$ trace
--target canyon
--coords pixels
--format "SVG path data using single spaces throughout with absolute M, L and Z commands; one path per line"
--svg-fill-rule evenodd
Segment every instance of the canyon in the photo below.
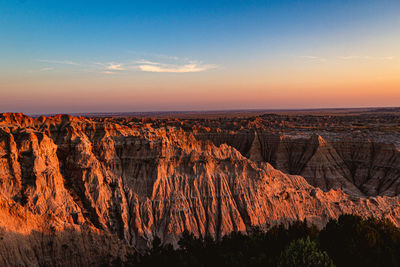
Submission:
M 321 228 L 331 219 L 346 213 L 386 218 L 400 227 L 400 152 L 398 146 L 398 115 L 362 114 L 347 118 L 343 116 L 277 115 L 189 118 L 156 118 L 125 116 L 114 117 L 61 115 L 33 117 L 18 113 L 2 113 L 0 117 L 0 265 L 60 266 L 116 264 L 146 250 L 157 235 L 163 242 L 176 246 L 180 235 L 186 230 L 198 236 L 210 235 L 217 239 L 233 231 L 247 232 L 255 226 L 265 230 L 277 224 L 288 224 L 296 220 L 304 220 Z

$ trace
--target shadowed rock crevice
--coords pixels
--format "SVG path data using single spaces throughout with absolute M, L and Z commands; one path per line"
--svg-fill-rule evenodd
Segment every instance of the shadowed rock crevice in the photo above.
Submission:
M 368 195 L 366 196 L 388 195 L 393 196 L 399 194 L 400 172 L 400 152 L 394 145 L 382 144 L 370 141 L 346 140 L 331 142 L 324 140 L 322 137 L 315 135 L 308 138 L 295 138 L 284 136 L 278 136 L 259 131 L 256 136 L 258 137 L 253 144 L 248 158 L 255 160 L 261 158 L 283 172 L 294 175 L 301 175 L 312 185 L 327 191 L 331 189 L 342 189 L 347 193 L 359 196 Z
M 58 149 L 57 154 L 59 159 L 62 164 L 60 164 L 60 171 L 63 178 L 64 176 L 63 182 L 65 187 L 69 192 L 74 201 L 82 210 L 82 214 L 85 218 L 87 220 L 99 229 L 103 228 L 99 221 L 97 212 L 87 197 L 85 193 L 86 191 L 84 178 L 86 174 L 86 170 L 81 168 L 77 166 L 76 161 L 73 157 L 74 153 L 72 145 L 70 150 L 66 150 Z

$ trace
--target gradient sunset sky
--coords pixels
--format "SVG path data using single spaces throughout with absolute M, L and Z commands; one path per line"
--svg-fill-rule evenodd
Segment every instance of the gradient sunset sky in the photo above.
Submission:
M 178 110 L 264 109 L 390 106 L 400 106 L 400 0 L 370 0 L 239 1 L 235 0 L 161 1 L 17 0 L 0 0 L 0 112 L 23 112 L 29 114 L 52 113 L 107 112 Z

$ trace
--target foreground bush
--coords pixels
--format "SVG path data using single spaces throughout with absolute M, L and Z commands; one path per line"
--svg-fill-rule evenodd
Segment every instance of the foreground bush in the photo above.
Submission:
M 311 241 L 309 237 L 305 239 L 299 239 L 291 242 L 287 248 L 282 252 L 279 262 L 278 266 L 281 267 L 335 267 L 332 261 L 329 257 L 326 252 L 321 251 L 315 241 Z
M 137 257 L 133 262 L 134 266 L 183 266 L 198 267 L 227 266 L 231 267 L 240 266 L 280 266 L 330 266 L 400 266 L 400 230 L 387 220 L 379 219 L 363 219 L 359 216 L 349 215 L 343 215 L 336 220 L 332 220 L 320 232 L 315 226 L 299 221 L 294 223 L 287 228 L 281 225 L 271 228 L 268 232 L 263 232 L 256 228 L 245 235 L 241 233 L 233 233 L 217 241 L 210 237 L 197 237 L 187 232 L 183 234 L 179 242 L 179 249 L 174 250 L 171 245 L 163 245 L 157 237 L 154 241 L 152 249 L 146 254 Z

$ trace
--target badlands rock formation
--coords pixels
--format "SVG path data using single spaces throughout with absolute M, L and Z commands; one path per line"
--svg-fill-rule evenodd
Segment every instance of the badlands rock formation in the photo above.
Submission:
M 340 189 L 349 194 L 357 196 L 378 196 L 376 195 L 394 196 L 400 194 L 400 151 L 392 144 L 377 143 L 370 140 L 348 139 L 331 142 L 325 140 L 320 136 L 314 135 L 309 138 L 293 138 L 282 135 L 274 135 L 263 132 L 259 132 L 253 142 L 253 146 L 248 153 L 248 157 L 259 160 L 271 163 L 274 167 L 286 173 L 303 176 L 312 185 L 320 188 L 325 191 L 332 189 Z
M 127 118 L 100 118 L 92 119 L 62 115 L 34 119 L 22 114 L 0 114 L 0 265 L 92 265 L 109 264 L 125 260 L 128 255 L 148 247 L 154 236 L 159 236 L 163 241 L 175 244 L 183 231 L 188 230 L 197 235 L 212 234 L 216 239 L 233 231 L 245 231 L 254 226 L 267 228 L 278 223 L 288 223 L 294 220 L 306 220 L 321 227 L 330 219 L 345 213 L 353 213 L 365 216 L 384 216 L 400 226 L 400 209 L 398 195 L 398 151 L 368 142 L 352 147 L 354 143 L 344 141 L 331 145 L 316 135 L 308 139 L 293 139 L 250 130 L 227 132 L 196 128 L 184 130 L 176 124 L 149 123 Z

